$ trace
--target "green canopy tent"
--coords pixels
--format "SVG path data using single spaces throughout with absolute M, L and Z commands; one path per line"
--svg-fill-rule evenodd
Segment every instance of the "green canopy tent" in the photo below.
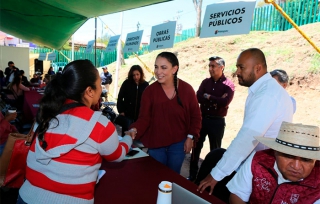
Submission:
M 63 45 L 72 35 L 78 29 L 90 18 L 145 6 L 172 0 L 0 0 L 0 30 L 15 36 L 32 42 L 44 46 L 56 49 L 60 49 Z

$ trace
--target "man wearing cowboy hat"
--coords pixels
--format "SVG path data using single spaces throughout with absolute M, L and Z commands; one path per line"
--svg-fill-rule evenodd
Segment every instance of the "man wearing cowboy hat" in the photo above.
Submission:
M 233 178 L 227 185 L 228 188 L 231 193 L 230 200 L 230 204 L 251 203 L 257 203 L 261 204 L 265 203 L 294 204 L 292 203 L 313 204 L 320 204 L 320 166 L 319 127 L 306 125 L 283 122 L 276 139 L 263 137 L 254 137 L 261 143 L 271 148 L 271 149 L 253 152 Z

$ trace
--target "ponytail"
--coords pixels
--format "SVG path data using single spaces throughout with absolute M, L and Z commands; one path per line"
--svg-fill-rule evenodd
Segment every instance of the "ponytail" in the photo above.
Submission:
M 40 102 L 40 106 L 36 117 L 36 121 L 39 126 L 37 130 L 38 136 L 39 141 L 42 141 L 42 148 L 46 149 L 47 145 L 44 136 L 49 127 L 49 122 L 53 119 L 57 120 L 57 126 L 60 124 L 56 116 L 58 115 L 67 98 L 80 103 L 83 103 L 82 96 L 87 87 L 92 87 L 95 91 L 96 87 L 95 83 L 98 77 L 97 71 L 93 64 L 88 60 L 75 60 L 67 65 L 64 69 L 62 73 L 57 73 L 53 78 L 47 85 L 45 89 L 44 95 Z
M 44 95 L 40 102 L 40 106 L 36 117 L 36 120 L 39 126 L 38 129 L 38 137 L 41 142 L 42 140 L 42 145 L 43 149 L 45 149 L 47 145 L 44 139 L 44 135 L 47 130 L 48 130 L 49 126 L 49 122 L 53 119 L 57 120 L 57 127 L 59 124 L 59 122 L 56 117 L 56 116 L 67 98 L 65 93 L 61 86 L 62 74 L 58 73 L 48 84 L 45 89 Z
M 177 84 L 178 79 L 177 78 L 177 74 L 178 70 L 174 75 L 174 87 L 177 95 L 177 99 L 178 103 L 182 108 L 183 106 L 181 100 L 179 96 Z

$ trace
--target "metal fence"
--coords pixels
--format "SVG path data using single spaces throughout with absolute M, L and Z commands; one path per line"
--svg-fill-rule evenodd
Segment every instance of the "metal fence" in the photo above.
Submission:
M 254 9 L 254 14 L 253 21 L 251 27 L 251 31 L 284 31 L 292 28 L 292 26 L 275 8 L 271 5 L 270 5 Z M 279 5 L 295 23 L 299 26 L 317 22 L 320 22 L 319 5 L 318 0 L 305 0 L 303 1 L 295 1 L 283 3 L 279 4 Z
M 284 31 L 293 27 L 272 5 L 262 7 L 254 9 L 253 21 L 251 27 L 251 31 Z M 320 5 L 318 0 L 303 0 L 301 1 L 295 1 L 279 4 L 282 8 L 291 18 L 295 23 L 299 26 L 311 23 L 320 22 L 320 18 L 319 7 Z M 106 65 L 116 61 L 117 51 L 110 52 L 106 52 L 103 50 L 97 49 L 96 53 L 96 57 L 97 67 Z M 71 51 L 67 50 L 62 50 L 62 54 L 55 50 L 44 48 L 37 48 L 30 51 L 33 53 L 38 53 L 55 52 L 57 56 L 55 62 L 68 62 L 68 60 L 63 56 L 64 55 L 71 59 Z M 192 29 L 183 30 L 182 34 L 175 36 L 174 43 L 178 43 L 187 40 L 187 39 L 195 37 L 195 28 L 190 28 Z M 94 52 L 90 53 L 85 53 L 85 48 L 80 47 L 79 50 L 74 52 L 74 59 L 90 59 L 94 64 L 95 60 Z M 150 51 L 148 45 L 140 48 L 140 50 L 136 53 L 124 53 L 124 58 L 127 59 L 135 54 L 142 55 Z

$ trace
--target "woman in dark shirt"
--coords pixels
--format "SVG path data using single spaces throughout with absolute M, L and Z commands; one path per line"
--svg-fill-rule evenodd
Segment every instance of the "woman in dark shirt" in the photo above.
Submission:
M 133 65 L 128 73 L 128 77 L 123 83 L 121 87 L 118 95 L 117 104 L 117 108 L 120 115 L 125 116 L 118 119 L 119 123 L 121 123 L 123 133 L 128 130 L 130 124 L 137 120 L 139 114 L 141 97 L 143 92 L 149 83 L 145 81 L 144 73 L 142 69 L 139 65 Z
M 53 67 L 50 67 L 48 71 L 48 75 L 55 75 L 55 72 L 53 71 Z

